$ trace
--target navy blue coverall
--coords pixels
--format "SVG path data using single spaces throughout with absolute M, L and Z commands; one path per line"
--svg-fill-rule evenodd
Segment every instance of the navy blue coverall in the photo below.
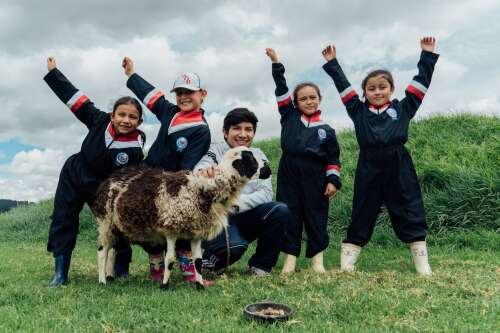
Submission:
M 89 98 L 72 85 L 70 81 L 56 68 L 43 77 L 45 81 L 62 102 L 66 104 L 78 119 L 88 127 L 89 131 L 82 144 L 80 152 L 69 157 L 66 161 L 61 171 L 54 201 L 54 208 L 49 233 L 47 250 L 53 253 L 54 257 L 71 253 L 75 246 L 79 225 L 79 215 L 85 203 L 91 205 L 95 197 L 96 191 L 101 182 L 105 179 L 115 170 L 127 165 L 138 165 L 144 158 L 142 149 L 145 138 L 143 133 L 137 130 L 127 135 L 117 136 L 110 121 L 110 115 L 96 108 Z
M 363 246 L 370 240 L 382 203 L 387 207 L 392 225 L 398 238 L 407 243 L 425 240 L 427 233 L 427 224 L 420 186 L 410 154 L 404 146 L 408 139 L 408 130 L 410 121 L 420 106 L 430 84 L 435 64 L 439 56 L 430 52 L 422 51 L 418 65 L 418 72 L 405 90 L 406 97 L 399 101 L 395 99 L 389 103 L 378 108 L 360 100 L 356 92 L 351 86 L 336 59 L 331 60 L 322 67 L 332 78 L 350 117 L 354 123 L 356 136 L 360 149 L 355 178 L 352 215 L 345 242 Z
M 272 73 L 276 86 L 275 92 L 281 117 L 281 140 L 282 156 L 279 163 L 277 183 L 277 200 L 286 204 L 290 212 L 290 219 L 287 226 L 282 248 L 283 252 L 296 256 L 300 254 L 303 229 L 305 228 L 307 235 L 306 257 L 310 258 L 327 248 L 329 241 L 327 230 L 329 199 L 324 194 L 327 183 L 332 183 L 339 191 L 341 187 L 340 174 L 340 150 L 334 130 L 320 118 L 321 110 L 310 116 L 303 114 L 292 102 L 284 75 L 285 69 L 281 63 L 272 63 Z
M 151 147 L 145 160 L 146 166 L 161 168 L 167 171 L 192 170 L 199 160 L 205 155 L 209 148 L 211 142 L 210 131 L 207 123 L 205 119 L 203 110 L 186 112 L 180 111 L 179 107 L 166 99 L 164 93 L 153 86 L 135 72 L 127 81 L 127 86 L 153 113 L 161 123 L 160 129 L 157 137 Z M 165 249 L 157 247 L 150 247 L 144 243 L 143 247 L 149 254 L 156 254 L 160 253 Z M 178 240 L 176 248 L 186 250 L 190 248 L 189 243 L 183 240 Z

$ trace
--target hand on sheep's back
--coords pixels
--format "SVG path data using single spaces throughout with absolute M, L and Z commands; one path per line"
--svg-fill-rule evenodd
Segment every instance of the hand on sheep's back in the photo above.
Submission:
M 195 175 L 200 176 L 202 176 L 208 178 L 214 178 L 215 174 L 214 167 L 212 166 L 210 167 L 205 169 L 201 169 L 195 172 Z

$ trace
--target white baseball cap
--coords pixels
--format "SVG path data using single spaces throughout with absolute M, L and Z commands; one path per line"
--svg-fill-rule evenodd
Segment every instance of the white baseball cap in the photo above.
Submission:
M 173 89 L 169 92 L 174 92 L 176 89 L 181 88 L 187 89 L 193 91 L 197 91 L 201 90 L 200 78 L 199 77 L 196 73 L 184 73 L 179 76 L 174 82 Z

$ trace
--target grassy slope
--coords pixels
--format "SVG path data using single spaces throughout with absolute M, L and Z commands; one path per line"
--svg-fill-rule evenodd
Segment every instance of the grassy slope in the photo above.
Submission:
M 95 251 L 96 230 L 88 208 L 81 215 L 81 231 L 70 274 L 71 282 L 67 287 L 53 290 L 46 287 L 52 268 L 52 260 L 44 249 L 52 202 L 48 201 L 0 214 L 0 331 L 149 331 L 270 331 L 353 331 L 362 332 L 385 331 L 498 331 L 500 246 L 499 197 L 500 120 L 492 118 L 462 115 L 450 118 L 440 117 L 412 124 L 409 144 L 424 191 L 425 201 L 432 230 L 429 238 L 432 265 L 437 274 L 431 279 L 421 279 L 414 274 L 408 251 L 394 236 L 383 214 L 373 240 L 365 249 L 359 263 L 360 272 L 345 275 L 334 270 L 321 277 L 306 272 L 307 260 L 299 260 L 300 273 L 283 279 L 277 275 L 262 280 L 245 277 L 246 260 L 239 261 L 213 288 L 199 294 L 190 286 L 179 282 L 178 269 L 174 274 L 174 290 L 166 293 L 158 290 L 156 285 L 146 281 L 146 257 L 139 249 L 135 251 L 131 279 L 103 287 L 97 285 Z M 357 146 L 352 131 L 338 134 L 342 150 L 344 188 L 331 205 L 331 245 L 326 254 L 326 267 L 338 267 L 339 242 L 349 219 Z M 246 304 L 264 299 L 288 303 L 297 311 L 292 321 L 284 325 L 264 327 L 245 321 L 241 315 L 242 307 Z M 269 157 L 275 171 L 280 152 L 276 139 L 258 143 Z

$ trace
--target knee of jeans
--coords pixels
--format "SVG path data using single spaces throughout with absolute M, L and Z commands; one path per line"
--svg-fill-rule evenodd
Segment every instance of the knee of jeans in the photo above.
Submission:
M 289 218 L 290 214 L 289 207 L 285 204 L 280 202 L 276 207 L 275 205 L 273 216 L 274 214 L 275 219 L 274 219 L 276 223 L 279 223 L 284 225 Z
M 248 247 L 248 243 L 237 243 L 239 244 L 235 244 L 231 245 L 230 252 L 230 259 L 231 263 L 232 263 L 240 259 L 246 251 Z

